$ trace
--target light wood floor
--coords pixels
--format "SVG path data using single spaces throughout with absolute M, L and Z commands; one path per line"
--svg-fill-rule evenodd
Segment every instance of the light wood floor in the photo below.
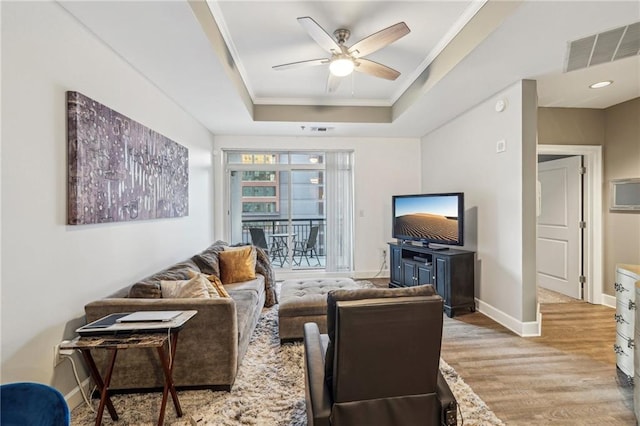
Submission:
M 442 349 L 442 356 L 486 403 L 495 414 L 508 425 L 636 425 L 633 409 L 633 389 L 625 385 L 617 376 L 612 346 L 615 339 L 614 309 L 577 301 L 573 303 L 553 303 L 540 305 L 543 318 L 541 337 L 522 338 L 480 313 L 462 314 L 451 319 L 445 316 Z

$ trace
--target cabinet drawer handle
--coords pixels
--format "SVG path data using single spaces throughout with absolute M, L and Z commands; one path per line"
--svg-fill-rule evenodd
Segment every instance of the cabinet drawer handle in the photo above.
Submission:
M 625 323 L 629 324 L 629 322 L 624 319 L 623 315 L 615 314 L 614 313 L 614 318 L 615 320 L 618 324 Z
M 613 347 L 614 351 L 617 355 L 621 355 L 625 352 L 624 351 L 620 345 L 614 344 Z
M 636 303 L 634 301 L 630 300 L 628 302 L 628 309 L 631 310 L 635 310 L 636 308 Z
M 620 292 L 629 291 L 629 290 L 625 288 L 622 284 L 616 282 L 615 284 L 614 282 L 614 287 L 615 291 Z

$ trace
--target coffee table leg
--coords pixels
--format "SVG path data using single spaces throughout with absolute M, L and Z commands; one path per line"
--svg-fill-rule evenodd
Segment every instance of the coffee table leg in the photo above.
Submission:
M 177 417 L 182 417 L 182 411 L 175 388 L 172 377 L 172 373 L 178 337 L 178 331 L 171 334 L 169 353 L 170 351 L 170 361 L 167 357 L 164 350 L 164 346 L 157 348 L 165 376 L 165 380 L 159 417 L 158 425 L 163 425 L 168 394 L 170 391 L 176 411 Z
M 109 386 L 113 370 L 117 353 L 117 349 L 112 350 L 112 353 L 105 381 L 103 382 L 98 369 L 92 356 L 89 349 L 86 349 L 81 351 L 85 360 L 89 367 L 90 373 L 97 387 L 101 394 L 100 402 L 96 418 L 96 425 L 99 426 L 101 423 L 105 404 L 113 421 L 117 421 L 119 419 L 116 411 L 108 394 L 108 386 Z

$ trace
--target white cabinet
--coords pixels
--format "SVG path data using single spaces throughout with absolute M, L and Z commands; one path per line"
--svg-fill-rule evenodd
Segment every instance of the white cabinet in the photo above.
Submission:
M 616 363 L 618 368 L 627 378 L 630 384 L 637 383 L 634 387 L 634 411 L 636 419 L 640 419 L 640 347 L 640 315 L 636 315 L 636 301 L 640 303 L 640 265 L 618 264 L 616 270 L 615 292 L 617 304 L 615 318 L 616 324 L 616 340 L 614 347 L 616 354 Z
M 616 331 L 616 341 L 614 345 L 614 350 L 616 353 L 616 363 L 621 372 L 627 377 L 630 383 L 633 383 L 634 371 L 634 359 L 635 335 L 634 329 L 640 330 L 640 327 L 636 327 L 636 300 L 640 301 L 640 296 L 636 299 L 636 282 L 640 280 L 639 272 L 640 266 L 634 265 L 621 265 L 617 265 L 615 287 L 617 305 L 616 309 L 615 320 L 617 324 Z
M 634 265 L 627 265 L 619 264 L 616 270 L 616 280 L 614 284 L 617 304 L 615 318 L 617 324 L 616 329 L 616 341 L 614 345 L 614 350 L 616 353 L 616 363 L 621 372 L 627 377 L 630 383 L 633 383 L 634 371 L 634 350 L 636 334 L 634 328 L 640 331 L 640 327 L 636 327 L 636 282 L 640 280 L 639 272 L 640 266 Z M 640 295 L 638 299 L 640 302 Z
M 634 387 L 634 412 L 637 420 L 640 419 L 640 348 L 634 342 L 640 343 L 640 315 L 635 315 L 635 307 L 634 305 L 633 316 L 633 320 L 630 332 L 627 325 L 620 322 L 618 318 L 618 308 L 616 312 L 617 330 L 617 334 L 630 333 L 635 337 L 631 342 L 631 346 L 633 346 L 633 354 L 630 361 L 633 369 L 632 377 L 638 385 Z M 633 304 L 636 301 L 640 302 L 640 265 L 630 265 L 618 264 L 616 271 L 616 293 L 619 304 L 620 297 L 624 298 L 623 293 L 626 293 L 626 289 L 630 287 L 634 297 Z M 617 363 L 621 370 L 627 374 L 625 370 L 621 367 L 620 355 L 617 355 Z M 623 362 L 629 362 L 629 360 Z
M 616 324 L 616 342 L 613 346 L 613 349 L 616 353 L 616 364 L 622 373 L 626 376 L 630 383 L 633 383 L 633 349 L 635 345 L 635 333 L 634 333 L 636 314 L 636 282 L 640 279 L 624 267 L 629 265 L 618 265 L 616 269 L 616 281 L 614 285 L 616 293 L 616 312 L 615 316 Z

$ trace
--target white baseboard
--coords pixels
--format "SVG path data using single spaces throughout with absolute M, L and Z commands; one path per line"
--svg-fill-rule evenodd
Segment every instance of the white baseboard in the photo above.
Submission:
M 610 295 L 604 294 L 602 294 L 602 305 L 604 305 L 615 309 L 617 304 L 616 297 Z
M 343 272 L 327 272 L 323 270 L 294 270 L 292 271 L 276 271 L 276 281 L 280 281 L 288 279 L 320 278 L 336 278 L 349 277 L 355 279 L 368 279 L 373 277 L 380 278 L 389 278 L 389 270 L 377 271 L 365 271 Z
M 71 410 L 84 403 L 83 397 L 80 391 L 80 387 L 76 385 L 76 387 L 64 396 L 67 403 Z M 88 398 L 91 398 L 90 392 L 92 391 L 93 383 L 90 377 L 87 377 L 81 384 Z
M 527 337 L 540 336 L 541 332 L 542 316 L 539 309 L 539 303 L 537 306 L 537 320 L 530 322 L 522 322 L 487 303 L 476 298 L 476 302 L 477 310 L 515 333 L 522 337 Z
M 381 271 L 377 270 L 375 271 L 360 271 L 354 272 L 353 277 L 353 278 L 358 279 L 367 279 L 375 277 L 376 278 L 389 278 L 389 270 L 383 270 Z

